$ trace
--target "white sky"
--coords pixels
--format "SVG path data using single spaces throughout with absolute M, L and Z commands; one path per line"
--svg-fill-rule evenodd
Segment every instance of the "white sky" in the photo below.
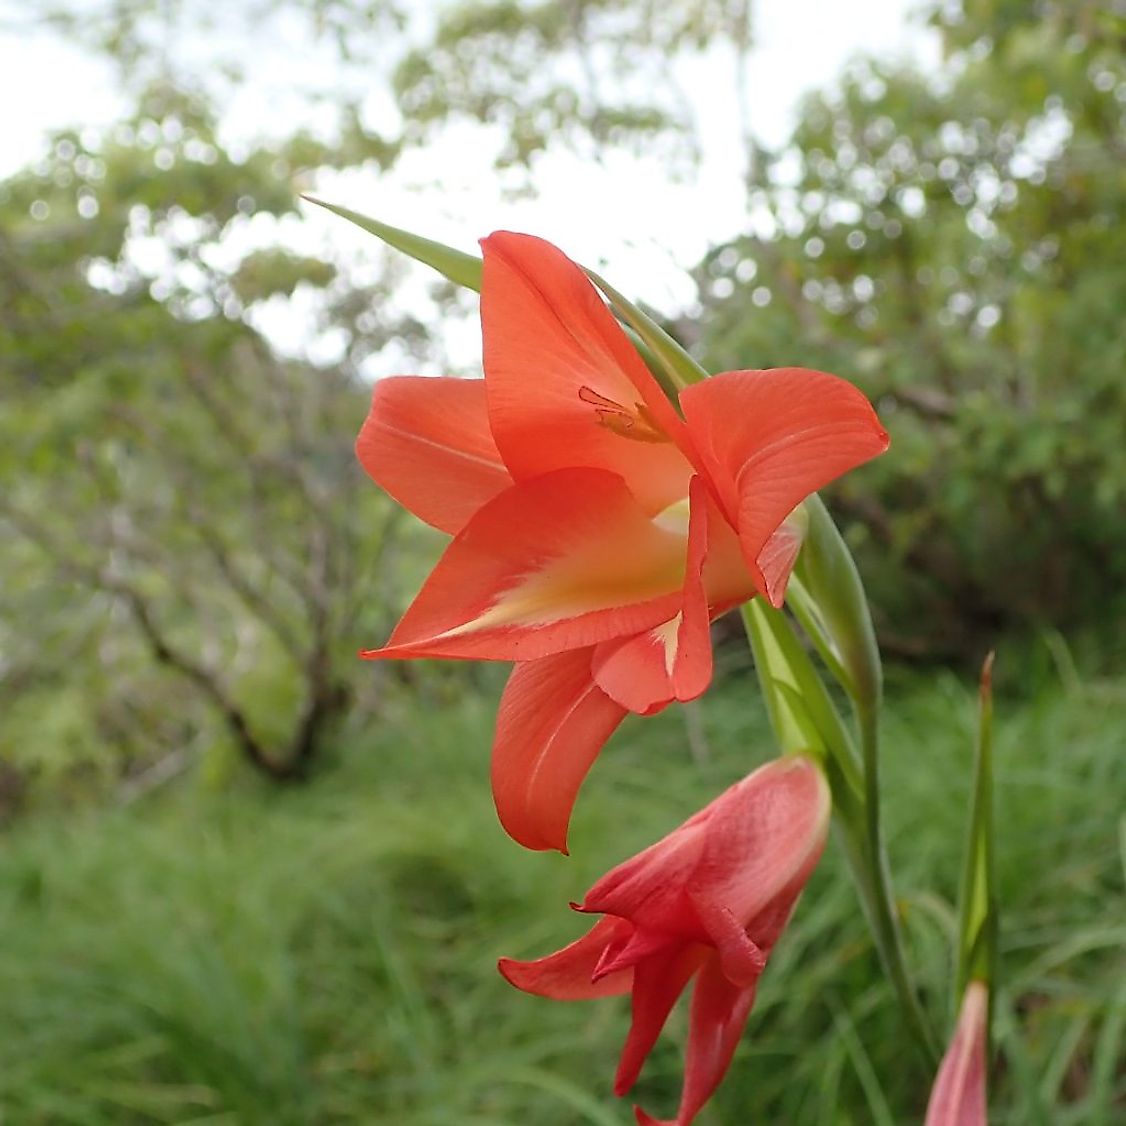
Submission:
M 531 231 L 555 241 L 576 259 L 605 268 L 617 287 L 662 309 L 682 308 L 694 295 L 685 273 L 711 244 L 746 228 L 748 221 L 741 184 L 741 156 L 730 59 L 710 57 L 687 63 L 681 76 L 702 127 L 705 158 L 691 182 L 672 183 L 656 161 L 619 157 L 599 168 L 562 154 L 546 157 L 536 172 L 537 197 L 513 202 L 498 191 L 485 146 L 474 142 L 471 129 L 452 134 L 439 149 L 413 152 L 388 176 L 350 174 L 300 186 L 358 210 L 471 251 L 477 237 L 501 227 Z M 751 125 L 759 141 L 772 148 L 786 140 L 800 96 L 833 81 L 849 59 L 861 53 L 909 60 L 931 70 L 939 59 L 936 37 L 908 19 L 918 0 L 757 0 L 748 84 Z M 51 128 L 111 122 L 122 107 L 108 67 L 47 35 L 19 36 L 0 30 L 0 177 L 36 159 Z M 364 254 L 371 238 L 311 206 L 302 224 L 285 223 L 285 240 L 313 253 Z M 304 318 L 276 309 L 263 326 L 285 350 L 302 350 L 309 335 Z M 247 135 L 270 128 L 271 94 L 255 98 L 252 89 L 230 127 Z M 284 76 L 285 59 L 273 62 L 271 83 Z

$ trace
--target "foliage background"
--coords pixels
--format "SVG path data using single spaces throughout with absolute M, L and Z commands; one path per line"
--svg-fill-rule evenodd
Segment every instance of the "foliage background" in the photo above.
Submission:
M 489 970 L 496 954 L 536 954 L 568 937 L 559 907 L 609 864 L 656 837 L 770 751 L 738 639 L 727 638 L 719 690 L 698 707 L 623 729 L 583 801 L 576 861 L 518 855 L 493 827 L 484 780 L 495 669 L 360 664 L 353 652 L 386 632 L 440 548 L 439 537 L 399 516 L 357 470 L 350 449 L 374 371 L 463 368 L 435 324 L 472 318 L 471 304 L 373 247 L 358 260 L 310 244 L 297 217 L 296 188 L 373 182 L 456 131 L 490 150 L 500 194 L 527 195 L 559 151 L 607 165 L 636 153 L 687 183 L 698 182 L 702 141 L 678 64 L 723 53 L 744 63 L 754 40 L 754 8 L 737 0 L 472 2 L 425 7 L 358 0 L 260 0 L 218 9 L 199 0 L 64 0 L 1 13 L 9 28 L 51 32 L 110 63 L 129 109 L 105 129 L 76 118 L 32 165 L 0 182 L 0 892 L 7 914 L 0 966 L 0 1122 L 625 1122 L 605 1090 L 624 1015 L 610 1006 L 545 1006 L 511 995 Z M 807 99 L 789 142 L 768 150 L 740 118 L 746 221 L 701 257 L 693 299 L 659 313 L 711 369 L 802 363 L 851 377 L 874 399 L 893 436 L 893 451 L 828 496 L 856 550 L 894 666 L 887 803 L 902 904 L 931 1013 L 941 1027 L 971 731 L 965 673 L 989 646 L 1000 647 L 1003 952 L 995 1110 L 998 1122 L 1112 1122 L 1126 1104 L 1122 943 L 1122 610 L 1126 562 L 1123 200 L 1124 14 L 1115 0 L 968 0 L 924 6 L 945 50 L 934 74 L 862 59 Z M 734 1072 L 706 1121 L 824 1123 L 917 1121 L 929 1078 L 907 1060 L 850 889 L 829 859 L 776 959 Z M 296 40 L 321 64 L 296 74 L 259 136 L 233 133 L 224 111 L 254 87 L 248 52 Z M 676 1035 L 656 1056 L 644 1097 L 671 1099 L 679 1059 Z M 301 324 L 302 349 L 279 345 L 285 324 Z

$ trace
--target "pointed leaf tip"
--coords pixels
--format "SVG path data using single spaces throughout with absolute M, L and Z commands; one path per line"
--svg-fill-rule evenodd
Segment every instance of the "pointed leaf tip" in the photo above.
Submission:
M 338 215 L 378 238 L 385 243 L 435 270 L 456 285 L 480 292 L 482 264 L 480 258 L 455 249 L 445 244 L 382 222 L 337 204 L 331 203 L 308 194 L 302 194 L 301 198 Z
M 983 662 L 980 678 L 980 690 L 983 698 L 991 697 L 992 693 L 993 675 L 993 670 L 995 658 L 995 650 L 990 650 L 987 654 Z

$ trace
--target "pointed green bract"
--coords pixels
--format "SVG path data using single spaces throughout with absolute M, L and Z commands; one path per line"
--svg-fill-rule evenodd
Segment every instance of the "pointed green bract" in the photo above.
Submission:
M 634 331 L 655 359 L 661 370 L 654 374 L 664 374 L 668 381 L 678 390 L 707 378 L 708 372 L 692 358 L 690 354 L 661 327 L 595 272 L 587 270 L 587 274 L 609 300 L 611 307 L 620 320 Z
M 650 318 L 593 271 L 585 271 L 608 298 L 612 309 L 645 362 L 675 403 L 676 392 L 691 383 L 707 377 L 707 373 L 675 340 Z M 337 214 L 417 261 L 434 269 L 456 285 L 480 292 L 482 281 L 482 261 L 480 257 L 459 251 L 447 245 L 369 217 L 342 206 L 305 194 L 306 201 Z
M 852 696 L 852 678 L 842 662 L 840 653 L 825 620 L 822 610 L 795 571 L 790 577 L 786 590 L 786 604 L 792 612 L 833 678 Z
M 786 753 L 812 752 L 823 760 L 832 760 L 853 794 L 859 794 L 860 780 L 857 756 L 847 729 L 807 654 L 783 613 L 768 606 L 760 599 L 753 599 L 743 606 L 742 613 L 754 656 L 756 669 L 779 746 Z
M 980 686 L 979 734 L 975 760 L 974 784 L 964 870 L 960 896 L 957 969 L 954 985 L 955 1005 L 961 999 L 969 980 L 981 980 L 989 987 L 992 996 L 998 925 L 998 910 L 995 898 L 993 874 L 992 761 L 992 678 L 993 656 L 990 652 L 983 665 Z
M 882 689 L 882 668 L 870 612 L 860 577 L 848 546 L 820 497 L 814 493 L 802 504 L 808 518 L 807 531 L 791 582 L 794 595 L 792 607 L 834 677 L 848 694 L 857 710 L 878 711 Z
M 437 271 L 456 285 L 481 292 L 482 262 L 479 257 L 455 249 L 439 242 L 381 222 L 344 207 L 305 194 L 305 200 L 341 216 L 389 245 Z

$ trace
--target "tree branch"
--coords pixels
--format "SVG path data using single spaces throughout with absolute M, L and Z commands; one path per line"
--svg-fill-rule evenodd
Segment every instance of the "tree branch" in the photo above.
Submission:
M 304 775 L 311 753 L 310 744 L 323 722 L 325 713 L 333 698 L 328 691 L 313 692 L 294 742 L 297 757 L 275 758 L 269 753 L 253 731 L 247 715 L 228 694 L 214 673 L 173 643 L 159 624 L 145 596 L 134 586 L 123 579 L 110 576 L 97 567 L 72 560 L 46 526 L 26 512 L 0 500 L 0 513 L 18 531 L 52 557 L 62 573 L 81 584 L 116 598 L 124 604 L 155 662 L 173 671 L 194 685 L 218 713 L 244 756 L 258 769 L 277 780 L 288 780 Z

